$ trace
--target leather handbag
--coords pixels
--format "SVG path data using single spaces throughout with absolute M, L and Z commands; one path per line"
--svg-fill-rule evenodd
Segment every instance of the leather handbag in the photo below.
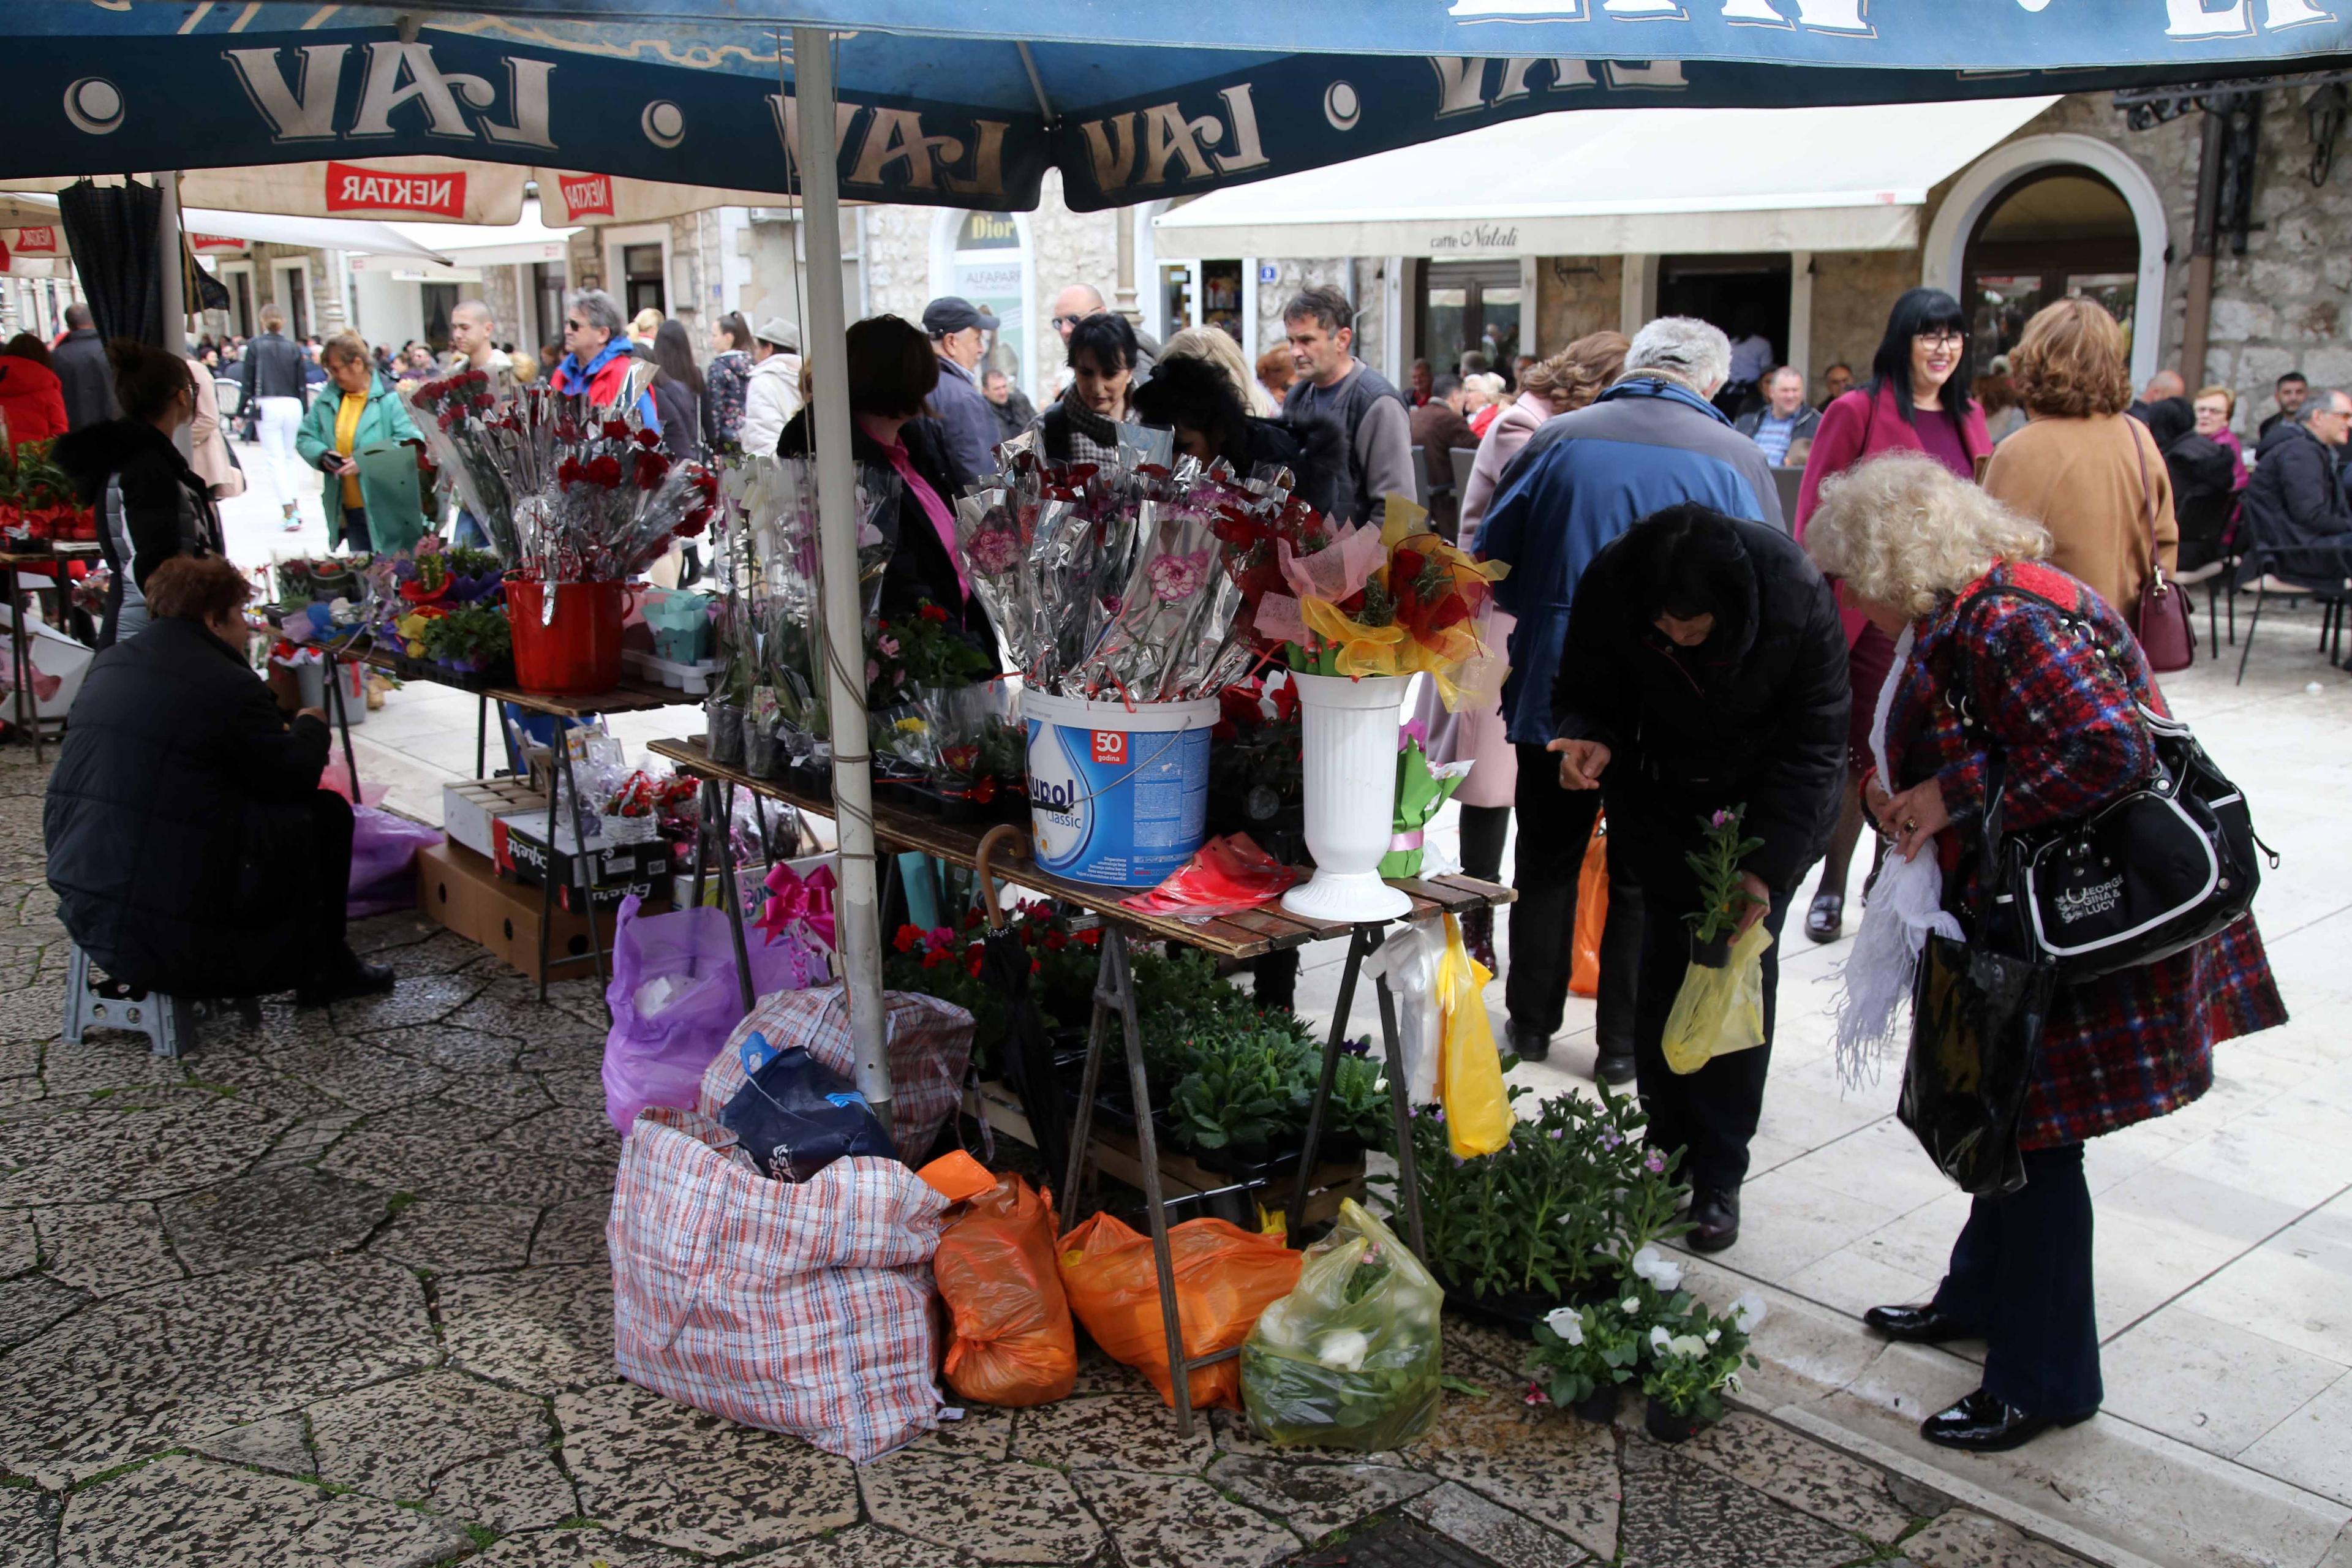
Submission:
M 2158 962 L 2222 931 L 2246 913 L 2260 885 L 2263 856 L 2277 863 L 2252 828 L 2246 798 L 2205 753 L 2188 725 L 2141 705 L 2138 715 L 2156 752 L 2156 770 L 2145 783 L 2084 817 L 2004 837 L 1994 825 L 1981 876 L 1997 886 L 1995 911 L 2023 950 L 2070 982 Z M 2072 636 L 2091 641 L 2113 665 L 2116 653 L 2096 641 L 2096 630 L 2074 611 L 2020 587 L 1984 589 L 2041 603 L 2057 613 Z M 1962 725 L 1978 728 L 1963 692 Z
M 2149 576 L 2128 619 L 2151 671 L 2168 674 L 2188 668 L 2194 663 L 2197 645 L 2189 599 L 2177 584 L 2168 581 L 2160 564 L 2156 531 L 2156 509 L 2138 428 L 2126 427 L 2139 464 L 2148 552 Z

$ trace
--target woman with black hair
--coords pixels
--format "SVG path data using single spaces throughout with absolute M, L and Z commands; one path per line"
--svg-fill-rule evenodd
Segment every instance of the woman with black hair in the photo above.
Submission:
M 1173 431 L 1176 449 L 1208 462 L 1222 458 L 1244 480 L 1262 468 L 1289 468 L 1295 480 L 1293 493 L 1320 512 L 1327 512 L 1336 491 L 1338 427 L 1328 421 L 1296 428 L 1249 415 L 1227 373 L 1205 359 L 1163 356 L 1148 382 L 1134 389 L 1130 401 L 1134 416 L 1147 426 Z
M 923 330 L 900 317 L 887 314 L 860 321 L 847 328 L 845 343 L 851 418 L 851 451 L 857 463 L 896 474 L 901 486 L 894 521 L 883 521 L 895 545 L 882 581 L 880 613 L 892 619 L 912 616 L 924 600 L 938 605 L 966 638 L 995 657 L 994 637 L 984 614 L 971 595 L 956 553 L 952 504 L 972 478 L 955 468 L 944 428 L 927 414 L 927 401 L 940 377 L 940 361 Z M 777 455 L 789 458 L 812 454 L 811 407 L 803 406 L 783 428 Z
M 1118 451 L 1117 424 L 1128 417 L 1129 395 L 1141 352 L 1132 327 L 1121 316 L 1105 313 L 1084 317 L 1072 329 L 1066 342 L 1066 361 L 1075 376 L 1070 386 L 1042 416 L 1042 442 L 1046 457 L 1055 463 L 1114 461 Z
M 747 384 L 751 369 L 752 331 L 740 313 L 730 311 L 719 318 L 709 337 L 713 353 L 704 382 L 702 425 L 704 441 L 713 450 L 729 451 L 739 447 L 746 410 Z
M 1601 550 L 1579 581 L 1552 698 L 1561 788 L 1602 791 L 1612 869 L 1626 856 L 1642 889 L 1645 913 L 1633 1033 L 1637 1084 L 1654 1147 L 1685 1151 L 1680 1174 L 1693 1184 L 1691 1246 L 1706 1252 L 1728 1247 L 1738 1237 L 1738 1195 L 1759 1119 L 1775 1018 L 1777 960 L 1769 948 L 1762 961 L 1764 1045 L 1712 1059 L 1687 1076 L 1669 1070 L 1662 1048 L 1664 1027 L 1691 956 L 1685 915 L 1698 911 L 1702 898 L 1690 863 L 1714 812 L 1744 807 L 1744 832 L 1762 844 L 1742 861 L 1739 881 L 1751 900 L 1740 930 L 1761 919 L 1777 940 L 1790 896 L 1829 838 L 1843 779 L 1849 703 L 1846 645 L 1833 595 L 1801 548 L 1778 529 L 1687 503 L 1654 512 Z
M 699 461 L 703 454 L 700 407 L 705 386 L 702 374 L 695 361 L 690 335 L 683 323 L 673 319 L 662 321 L 654 333 L 651 354 L 656 367 L 652 387 L 660 424 L 663 448 L 673 459 Z
M 1971 345 L 1968 318 L 1959 302 L 1943 290 L 1921 286 L 1898 297 L 1874 359 L 1870 382 L 1833 400 L 1822 416 L 1801 484 L 1793 531 L 1801 542 L 1824 482 L 1878 452 L 1899 449 L 1926 452 L 1963 480 L 1975 480 L 1979 463 L 1993 451 L 1983 409 L 1969 394 Z M 1856 611 L 1847 607 L 1842 614 L 1850 650 L 1850 684 L 1854 694 L 1849 746 L 1849 774 L 1840 816 L 1805 921 L 1806 935 L 1817 943 L 1834 941 L 1843 931 L 1846 885 L 1864 820 L 1856 782 L 1868 765 L 1868 726 L 1891 662 L 1894 644 Z
M 61 437 L 53 450 L 54 461 L 73 479 L 80 503 L 98 509 L 101 551 L 112 574 L 97 646 L 100 650 L 136 635 L 149 624 L 144 587 L 156 567 L 176 556 L 223 552 L 223 529 L 206 481 L 194 471 L 173 443 L 173 434 L 194 418 L 197 395 L 186 360 L 129 338 L 109 343 L 115 395 L 123 416 Z

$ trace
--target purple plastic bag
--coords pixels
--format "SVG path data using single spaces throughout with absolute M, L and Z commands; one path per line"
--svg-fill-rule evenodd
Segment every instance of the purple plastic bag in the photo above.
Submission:
M 413 906 L 415 900 L 414 858 L 419 849 L 443 843 L 444 834 L 378 807 L 363 805 L 353 808 L 353 837 L 347 896 L 346 918 L 360 918 Z
M 608 1035 L 603 1068 L 609 1120 L 625 1137 L 642 1110 L 656 1105 L 693 1110 L 701 1076 L 745 1015 L 737 977 L 732 939 L 725 911 L 709 906 L 645 916 L 637 914 L 640 900 L 633 894 L 620 904 L 607 998 L 614 1023 Z M 766 942 L 758 928 L 746 926 L 755 997 L 805 987 L 830 979 L 824 954 L 793 931 Z

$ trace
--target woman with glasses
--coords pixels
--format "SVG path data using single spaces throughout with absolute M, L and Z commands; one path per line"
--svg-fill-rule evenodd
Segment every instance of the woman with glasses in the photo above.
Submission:
M 1971 357 L 1967 318 L 1959 302 L 1943 290 L 1922 287 L 1906 291 L 1895 303 L 1867 384 L 1836 398 L 1823 411 L 1806 465 L 1793 531 L 1801 543 L 1825 482 L 1875 454 L 1891 450 L 1923 451 L 1962 480 L 1974 480 L 1977 463 L 1993 451 L 1983 410 L 1969 395 L 1966 369 Z M 1892 661 L 1893 641 L 1842 599 L 1843 616 L 1849 645 L 1852 706 L 1848 778 L 1842 810 L 1805 921 L 1806 936 L 1817 942 L 1833 942 L 1841 934 L 1851 861 L 1864 820 L 1855 781 L 1869 764 L 1868 736 L 1876 700 Z

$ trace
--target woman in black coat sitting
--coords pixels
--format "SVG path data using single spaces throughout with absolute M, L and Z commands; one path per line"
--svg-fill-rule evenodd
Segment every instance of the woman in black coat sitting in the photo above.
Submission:
M 924 412 L 940 374 L 938 359 L 922 330 L 893 314 L 858 321 L 845 334 L 854 460 L 897 475 L 900 484 L 892 552 L 882 584 L 881 614 L 893 620 L 914 615 L 919 602 L 929 601 L 947 613 L 950 624 L 993 655 L 995 638 L 984 614 L 971 596 L 956 562 L 952 506 L 972 478 L 955 468 L 942 427 Z M 811 455 L 810 408 L 804 406 L 782 429 L 776 454 L 789 458 Z
M 362 962 L 343 942 L 353 826 L 350 805 L 319 785 L 330 736 L 320 711 L 308 709 L 289 722 L 247 660 L 244 606 L 252 588 L 230 561 L 208 556 L 173 558 L 157 566 L 147 580 L 148 629 L 99 654 L 69 713 L 68 731 L 47 792 L 44 818 L 48 882 L 59 898 L 59 920 L 94 963 L 115 981 L 188 999 L 255 996 L 293 989 L 303 1007 L 391 990 L 393 971 Z

